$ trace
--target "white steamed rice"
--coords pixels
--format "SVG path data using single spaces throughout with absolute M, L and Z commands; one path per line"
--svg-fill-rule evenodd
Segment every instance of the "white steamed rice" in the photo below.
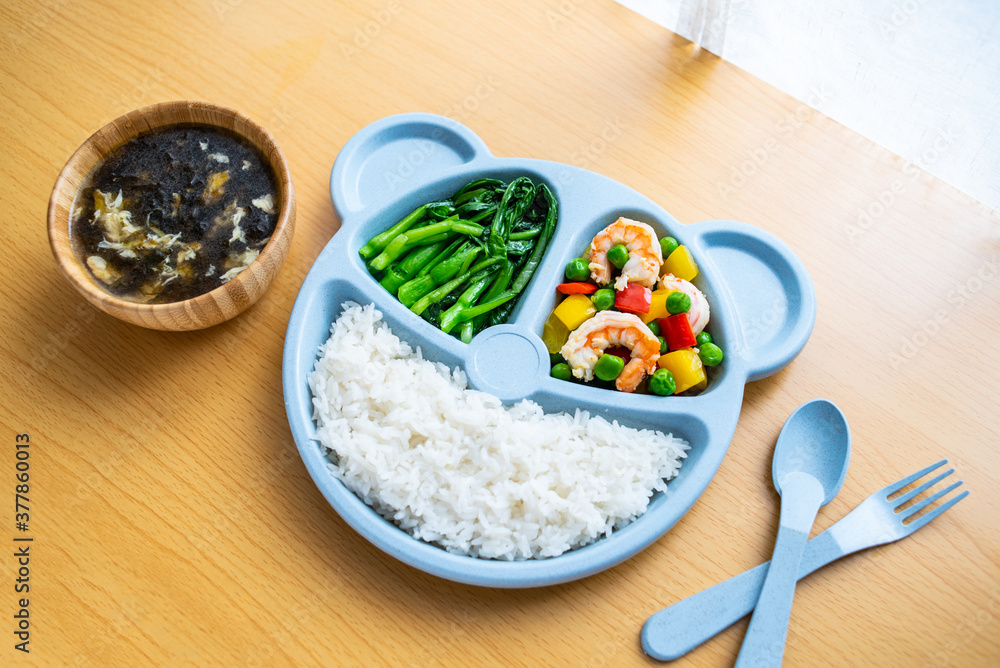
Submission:
M 656 431 L 631 429 L 584 412 L 545 414 L 537 404 L 526 400 L 506 409 L 493 395 L 469 389 L 464 372 L 428 360 L 391 332 L 374 306 L 346 302 L 309 378 L 319 441 L 328 451 L 331 473 L 383 516 L 413 536 L 459 554 L 506 560 L 552 557 L 610 534 L 644 513 L 654 492 L 666 490 L 666 481 L 676 475 L 688 446 L 685 441 Z

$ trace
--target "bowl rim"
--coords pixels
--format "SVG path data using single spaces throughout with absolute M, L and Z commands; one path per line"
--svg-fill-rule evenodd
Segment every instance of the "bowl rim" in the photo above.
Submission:
M 213 303 L 217 296 L 243 287 L 244 283 L 254 280 L 252 272 L 243 271 L 230 281 L 202 294 L 183 300 L 150 304 L 133 301 L 119 297 L 102 289 L 75 258 L 70 229 L 72 212 L 70 205 L 67 217 L 60 215 L 60 198 L 72 188 L 72 203 L 76 200 L 81 184 L 73 185 L 73 178 L 81 172 L 78 166 L 94 152 L 102 155 L 84 171 L 84 180 L 106 159 L 110 151 L 96 151 L 92 149 L 97 142 L 123 126 L 135 127 L 138 131 L 123 137 L 112 146 L 112 151 L 136 137 L 153 130 L 187 124 L 221 128 L 242 138 L 262 153 L 275 174 L 282 197 L 275 228 L 270 239 L 249 267 L 275 253 L 281 253 L 279 239 L 294 232 L 294 193 L 288 161 L 272 135 L 261 125 L 248 116 L 234 109 L 204 101 L 177 100 L 157 103 L 130 111 L 112 120 L 90 135 L 72 154 L 60 172 L 52 189 L 47 210 L 47 231 L 50 247 L 60 269 L 78 291 L 96 305 L 128 310 L 140 316 L 154 316 L 176 312 L 179 308 L 197 312 Z M 210 121 L 150 121 L 159 115 L 178 110 L 219 114 L 233 120 L 234 125 L 244 124 L 260 135 L 261 142 L 237 128 Z

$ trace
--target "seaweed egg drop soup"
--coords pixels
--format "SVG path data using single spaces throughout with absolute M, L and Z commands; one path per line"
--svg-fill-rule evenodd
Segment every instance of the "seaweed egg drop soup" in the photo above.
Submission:
M 274 231 L 280 208 L 276 178 L 260 151 L 237 136 L 212 126 L 178 125 L 140 135 L 116 149 L 98 167 L 78 193 L 71 216 L 71 236 L 96 282 L 117 297 L 141 303 L 178 302 L 202 294 L 230 281 L 256 259 Z

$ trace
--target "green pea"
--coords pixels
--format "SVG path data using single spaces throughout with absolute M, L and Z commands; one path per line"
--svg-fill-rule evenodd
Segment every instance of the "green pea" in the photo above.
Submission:
M 702 345 L 706 343 L 713 343 L 713 337 L 707 332 L 703 331 L 696 335 L 696 341 L 698 345 Z
M 625 246 L 621 244 L 617 244 L 610 249 L 607 253 L 607 258 L 616 268 L 621 269 L 626 264 L 629 258 L 629 253 Z
M 676 388 L 675 380 L 671 372 L 666 369 L 661 368 L 656 370 L 650 378 L 647 387 L 653 393 L 662 396 L 668 396 L 673 394 Z
M 591 295 L 590 298 L 595 308 L 599 311 L 607 310 L 613 307 L 615 303 L 616 294 L 614 289 L 609 288 L 601 288 Z
M 662 333 L 661 327 L 658 321 L 654 319 L 647 323 L 647 326 L 653 334 L 655 336 L 659 337 Z
M 588 262 L 582 258 L 575 258 L 566 265 L 565 272 L 565 276 L 568 281 L 587 281 L 590 277 L 590 271 Z
M 708 342 L 699 346 L 699 356 L 702 362 L 706 366 L 717 366 L 723 359 L 723 350 L 713 343 Z
M 660 239 L 660 245 L 663 259 L 666 259 L 679 245 L 678 241 L 672 237 L 668 236 Z
M 568 364 L 563 362 L 554 365 L 551 370 L 551 376 L 559 380 L 568 381 L 572 380 L 573 377 L 572 372 Z
M 597 378 L 604 381 L 612 381 L 617 378 L 623 369 L 625 364 L 623 358 L 610 354 L 602 354 L 595 366 L 594 373 Z
M 666 304 L 667 311 L 671 314 L 687 313 L 691 307 L 691 298 L 686 294 L 679 291 L 674 291 L 667 297 Z
M 659 352 L 661 355 L 666 353 L 668 348 L 665 338 L 661 336 L 657 336 L 660 345 Z

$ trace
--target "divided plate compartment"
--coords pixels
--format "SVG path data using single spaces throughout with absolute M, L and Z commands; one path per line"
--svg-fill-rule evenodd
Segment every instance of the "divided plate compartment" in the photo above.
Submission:
M 331 195 L 343 225 L 317 259 L 302 286 L 292 312 L 285 341 L 283 379 L 286 408 L 293 435 L 310 474 L 328 501 L 352 527 L 383 551 L 421 570 L 458 582 L 492 587 L 529 587 L 550 585 L 582 578 L 618 564 L 651 544 L 669 530 L 697 500 L 716 472 L 734 434 L 746 382 L 770 376 L 788 363 L 802 349 L 814 325 L 816 305 L 813 285 L 799 258 L 782 242 L 763 230 L 743 223 L 720 220 L 683 225 L 654 202 L 618 182 L 580 168 L 554 162 L 493 157 L 475 134 L 450 118 L 414 112 L 385 118 L 361 130 L 346 144 L 336 159 L 331 178 Z M 375 304 L 396 336 L 420 348 L 426 358 L 465 369 L 471 387 L 497 395 L 508 405 L 525 398 L 538 402 L 547 412 L 584 410 L 631 427 L 656 429 L 684 439 L 691 445 L 679 473 L 636 521 L 607 537 L 554 558 L 512 562 L 463 557 L 415 539 L 383 518 L 332 476 L 312 418 L 312 397 L 306 380 L 345 301 Z M 708 388 L 692 398 L 633 395 L 555 379 L 549 376 L 549 355 L 541 340 L 542 326 L 556 303 L 556 289 L 567 261 L 582 254 L 595 234 L 621 216 L 649 223 L 660 237 L 670 234 L 692 251 L 701 273 L 692 282 L 704 292 L 711 306 L 710 332 L 725 352 L 723 364 L 712 370 Z M 488 176 L 508 181 L 523 174 L 550 186 L 560 205 L 558 226 L 542 262 L 506 324 L 484 330 L 468 345 L 442 332 L 400 304 L 368 272 L 358 253 L 363 244 L 425 202 L 447 198 L 468 182 Z

